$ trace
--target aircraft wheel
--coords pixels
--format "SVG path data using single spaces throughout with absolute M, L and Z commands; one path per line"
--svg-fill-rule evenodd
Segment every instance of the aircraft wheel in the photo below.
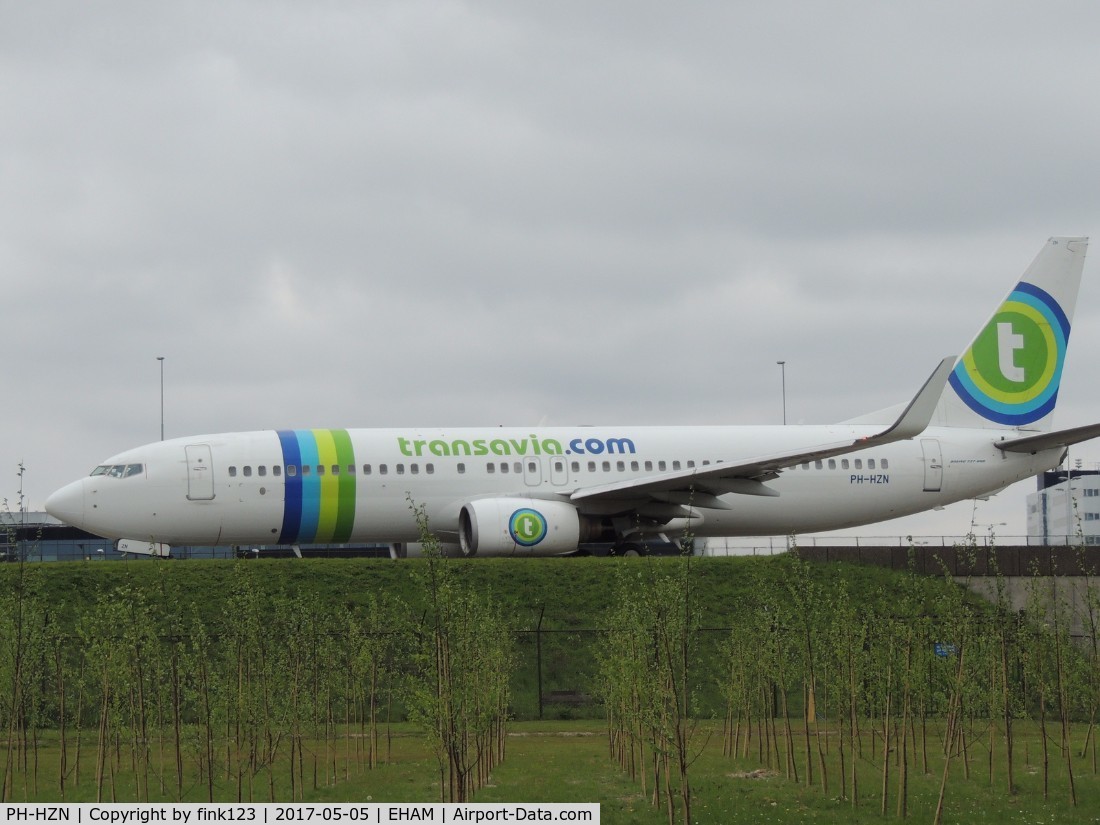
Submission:
M 630 543 L 617 546 L 615 550 L 616 554 L 622 557 L 638 557 L 642 555 L 642 549 L 639 545 Z

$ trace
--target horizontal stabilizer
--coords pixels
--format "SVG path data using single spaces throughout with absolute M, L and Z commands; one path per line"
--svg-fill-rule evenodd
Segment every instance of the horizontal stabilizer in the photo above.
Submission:
M 1027 453 L 1033 454 L 1047 450 L 1059 448 L 1065 448 L 1071 445 L 1092 439 L 1100 436 L 1100 423 L 1054 432 L 1038 434 L 995 443 L 995 446 L 1004 451 Z

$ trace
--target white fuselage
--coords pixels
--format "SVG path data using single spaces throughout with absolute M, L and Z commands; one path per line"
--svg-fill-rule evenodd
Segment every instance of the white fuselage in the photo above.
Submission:
M 108 459 L 96 472 L 67 486 L 50 497 L 50 511 L 76 526 L 100 535 L 178 545 L 290 544 L 417 541 L 420 537 L 412 506 L 424 506 L 431 531 L 448 541 L 458 533 L 460 508 L 471 500 L 501 497 L 567 501 L 575 490 L 843 441 L 853 441 L 876 432 L 871 426 L 830 426 L 423 429 L 257 431 L 176 439 L 135 448 Z M 671 520 L 666 529 L 688 528 L 698 536 L 775 535 L 847 528 L 902 516 L 993 492 L 1058 464 L 1063 450 L 1049 450 L 1034 455 L 1003 452 L 993 442 L 1020 435 L 1015 431 L 931 427 L 918 437 L 787 469 L 766 484 L 779 496 L 728 494 L 719 498 L 728 509 L 690 505 L 690 519 Z M 577 502 L 584 518 L 614 517 L 616 503 Z

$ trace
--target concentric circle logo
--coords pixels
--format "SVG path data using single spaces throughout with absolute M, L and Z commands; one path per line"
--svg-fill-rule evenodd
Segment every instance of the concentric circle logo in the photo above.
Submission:
M 1004 425 L 1019 426 L 1034 422 L 1049 414 L 1054 409 L 1070 330 L 1069 321 L 1053 297 L 1036 286 L 1021 282 L 983 330 L 953 371 L 949 382 L 969 409 L 990 420 Z
M 528 508 L 522 508 L 515 511 L 509 519 L 509 534 L 516 543 L 527 548 L 536 545 L 546 537 L 548 528 L 547 522 L 544 516 L 536 510 Z

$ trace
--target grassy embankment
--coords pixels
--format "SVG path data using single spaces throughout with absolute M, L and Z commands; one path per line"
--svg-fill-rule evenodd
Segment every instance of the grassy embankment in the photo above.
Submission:
M 21 579 L 49 609 L 56 626 L 75 634 L 90 611 L 127 591 L 146 593 L 160 608 L 206 627 L 217 645 L 234 621 L 234 593 L 243 576 L 271 604 L 290 597 L 311 599 L 333 611 L 366 609 L 373 593 L 398 596 L 413 623 L 425 610 L 420 563 L 367 560 L 290 560 L 282 561 L 32 565 L 0 569 L 0 593 L 16 592 Z M 856 809 L 842 797 L 836 775 L 830 795 L 761 768 L 759 760 L 722 757 L 721 704 L 713 664 L 726 631 L 763 579 L 775 582 L 790 572 L 780 559 L 696 559 L 693 565 L 701 643 L 696 657 L 699 716 L 717 718 L 697 740 L 698 757 L 693 767 L 696 820 L 703 822 L 856 822 L 879 818 L 878 766 L 873 744 L 860 764 L 861 805 Z M 676 560 L 553 559 L 535 562 L 488 560 L 448 563 L 457 576 L 503 603 L 517 631 L 533 630 L 541 619 L 543 692 L 593 693 L 595 632 L 625 576 L 671 568 Z M 546 705 L 546 720 L 514 722 L 506 756 L 478 801 L 601 801 L 606 822 L 661 822 L 664 818 L 610 759 L 597 705 Z M 945 821 L 1093 821 L 1100 804 L 1096 775 L 1088 754 L 1074 757 L 1079 807 L 1068 807 L 1065 777 L 1055 771 L 1044 802 L 1040 762 L 1043 744 L 1034 723 L 1021 721 L 1016 728 L 1017 792 L 1010 797 L 1001 789 L 1005 755 L 994 745 L 993 780 L 986 779 L 988 755 L 979 745 L 951 770 L 953 779 L 966 770 L 971 780 L 952 784 Z M 347 758 L 354 735 L 307 743 L 303 751 L 310 780 L 300 791 L 304 800 L 437 800 L 437 765 L 425 742 L 410 725 L 396 724 L 384 754 L 385 763 L 366 771 Z M 825 593 L 842 586 L 853 602 L 876 614 L 902 598 L 902 577 L 888 571 L 832 565 L 812 567 L 813 580 Z M 35 767 L 24 751 L 8 799 L 58 799 L 59 737 L 44 718 L 38 724 Z M 538 708 L 534 633 L 517 633 L 521 662 L 513 683 L 513 706 L 518 720 L 532 720 Z M 76 786 L 73 732 L 69 729 L 67 800 L 94 799 L 94 730 L 83 730 L 83 776 Z M 914 771 L 910 784 L 910 814 L 927 818 L 938 794 L 943 759 L 934 752 L 928 772 Z M 147 799 L 175 799 L 166 753 L 150 742 L 152 753 Z M 120 760 L 106 760 L 118 768 L 106 785 L 120 800 L 135 798 L 134 777 Z M 207 792 L 199 770 L 188 779 L 183 798 L 200 801 Z M 236 800 L 240 785 L 219 774 L 215 783 L 219 799 Z M 250 795 L 258 801 L 267 800 L 270 777 L 256 776 Z M 274 778 L 275 798 L 289 799 L 289 780 L 280 771 Z M 930 578 L 922 583 L 931 598 L 950 585 Z M 831 745 L 836 732 L 828 722 L 812 726 Z M 1083 740 L 1083 725 L 1072 738 Z

